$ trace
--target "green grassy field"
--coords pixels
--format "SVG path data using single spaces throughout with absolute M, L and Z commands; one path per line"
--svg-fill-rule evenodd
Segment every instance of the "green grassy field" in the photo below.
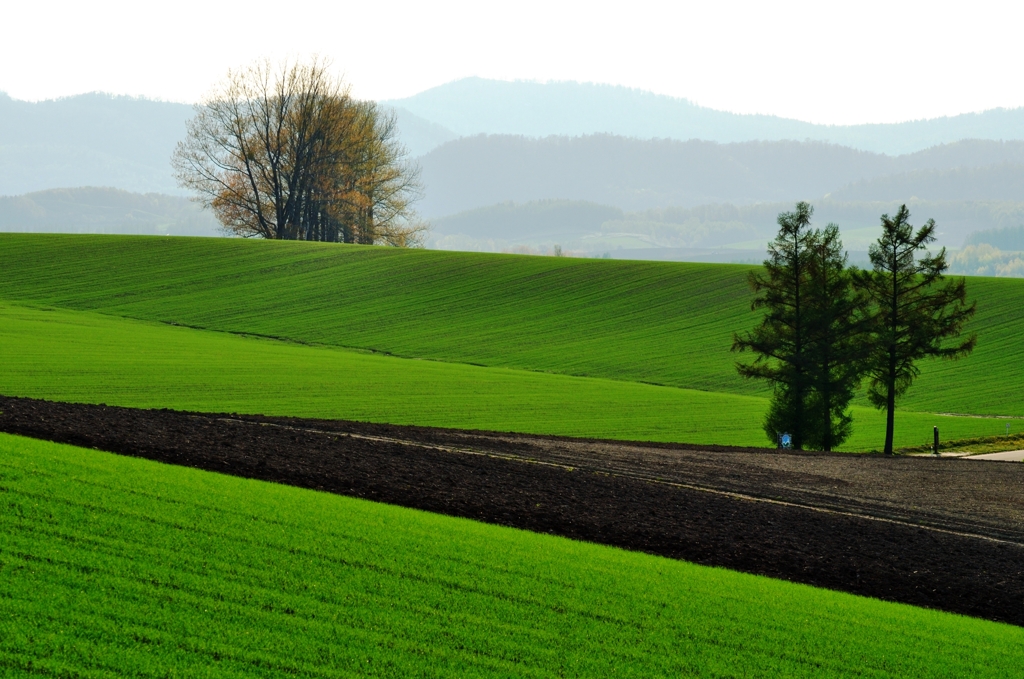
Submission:
M 1003 677 L 1016 675 L 1024 664 L 1024 629 L 427 513 L 0 434 L 0 674 L 97 677 L 370 676 L 394 677 L 699 676 Z
M 61 324 L 31 325 L 24 307 L 17 325 L 8 310 L 3 331 L 11 348 L 0 371 L 0 389 L 12 394 L 117 404 L 314 416 L 573 435 L 762 445 L 768 442 L 760 428 L 766 394 L 760 385 L 738 379 L 729 348 L 731 332 L 754 325 L 743 266 L 566 259 L 215 239 L 0 235 L 1 298 L 43 307 L 96 312 L 112 320 L 108 328 L 97 315 L 50 315 Z M 896 445 L 925 444 L 938 424 L 944 439 L 1004 434 L 1006 420 L 940 417 L 934 413 L 1023 416 L 1024 402 L 1016 396 L 1024 368 L 1024 323 L 1016 312 L 1024 298 L 1023 281 L 977 279 L 969 285 L 981 308 L 975 327 L 981 337 L 976 354 L 958 364 L 928 364 L 900 414 Z M 881 447 L 883 418 L 859 400 L 848 450 L 871 450 Z M 220 338 L 145 324 L 119 325 L 118 317 L 216 330 Z M 239 333 L 285 339 L 278 347 L 231 343 Z M 432 361 L 373 360 L 343 347 Z
M 402 356 L 632 381 L 735 394 L 764 396 L 762 386 L 741 380 L 732 367 L 737 357 L 729 351 L 732 333 L 753 326 L 744 266 L 600 260 L 404 250 L 321 244 L 205 239 L 1 234 L 0 267 L 5 279 L 1 299 L 181 324 L 224 331 L 267 335 L 305 342 L 375 350 Z M 980 339 L 974 355 L 958 363 L 924 362 L 924 373 L 901 406 L 910 411 L 1024 416 L 1019 390 L 1024 376 L 1024 280 L 972 278 L 968 284 L 969 295 L 978 301 L 979 314 L 972 324 Z
M 745 290 L 742 267 L 709 267 L 357 247 L 307 243 L 279 243 L 218 239 L 20 236 L 0 234 L 0 266 L 7 282 L 2 298 L 235 332 L 256 333 L 308 342 L 371 349 L 403 356 L 639 381 L 738 393 L 756 393 L 756 385 L 744 384 L 733 371 L 728 348 L 733 327 L 747 324 L 743 303 L 733 304 Z M 726 351 L 692 351 L 695 345 L 713 349 L 724 345 Z
M 760 425 L 767 401 L 759 397 L 674 388 L 632 382 L 393 357 L 331 347 L 303 345 L 65 310 L 44 310 L 0 303 L 0 344 L 6 352 L 0 375 L 0 393 L 69 401 L 190 410 L 300 416 L 623 439 L 759 445 L 765 441 Z M 903 411 L 898 414 L 897 445 L 920 445 L 931 440 L 932 426 L 939 425 L 946 439 L 1003 433 L 1005 420 L 941 416 Z M 885 434 L 882 413 L 860 406 L 853 411 L 857 426 L 847 448 L 860 451 L 877 447 Z

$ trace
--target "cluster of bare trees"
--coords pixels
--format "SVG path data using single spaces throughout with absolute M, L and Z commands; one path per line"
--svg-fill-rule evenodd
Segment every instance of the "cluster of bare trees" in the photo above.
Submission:
M 343 81 L 331 75 L 325 62 L 315 59 L 311 63 L 275 66 L 267 61 L 228 74 L 226 80 L 196 107 L 196 115 L 188 124 L 186 139 L 178 145 L 172 161 L 180 185 L 193 191 L 204 205 L 212 209 L 226 229 L 243 237 L 417 246 L 424 231 L 410 207 L 419 190 L 417 170 L 406 162 L 393 115 L 375 103 L 355 100 Z

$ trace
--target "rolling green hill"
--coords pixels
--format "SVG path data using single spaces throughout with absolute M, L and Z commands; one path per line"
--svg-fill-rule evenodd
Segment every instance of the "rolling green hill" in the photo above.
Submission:
M 658 386 L 643 383 L 409 359 L 331 347 L 311 346 L 117 318 L 86 312 L 35 309 L 0 304 L 0 343 L 6 355 L 0 374 L 0 393 L 66 401 L 187 410 L 297 416 L 632 440 L 676 441 L 741 445 L 765 445 L 760 423 L 768 401 L 759 397 Z M 930 440 L 932 426 L 938 425 L 947 439 L 1001 434 L 1005 420 L 970 417 L 943 417 L 904 410 L 898 414 L 897 445 L 921 445 Z M 884 419 L 878 411 L 860 406 L 854 412 L 857 427 L 846 448 L 856 450 L 877 448 L 884 436 Z
M 284 338 L 297 342 L 363 349 L 405 357 L 611 379 L 741 395 L 765 396 L 762 386 L 740 380 L 732 366 L 738 357 L 729 351 L 732 333 L 753 326 L 745 266 L 577 259 L 388 249 L 316 244 L 197 239 L 0 234 L 0 269 L 5 279 L 0 299 L 163 322 L 228 332 Z M 974 355 L 957 363 L 927 362 L 902 408 L 922 412 L 1024 416 L 1018 385 L 1024 383 L 1024 280 L 973 278 L 967 288 L 980 309 L 972 327 L 980 336 Z
M 734 358 L 728 351 L 732 331 L 754 322 L 746 306 L 745 267 L 584 260 L 256 241 L 0 234 L 0 265 L 5 282 L 0 298 L 226 331 L 289 338 L 296 341 L 368 349 L 402 356 L 657 383 L 690 388 L 759 394 L 758 386 L 744 383 L 731 367 Z
M 402 508 L 0 434 L 0 674 L 97 677 L 374 676 L 388 677 L 483 676 L 751 676 L 992 677 L 1013 675 L 1024 663 L 1024 630 L 1015 627 Z

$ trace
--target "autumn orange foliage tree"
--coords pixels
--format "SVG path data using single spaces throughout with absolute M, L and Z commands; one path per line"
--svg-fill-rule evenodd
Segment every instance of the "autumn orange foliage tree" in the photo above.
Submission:
M 308 63 L 275 66 L 266 60 L 230 74 L 196 109 L 196 115 L 188 124 L 186 137 L 176 148 L 172 161 L 179 184 L 194 192 L 200 202 L 212 209 L 226 230 L 244 237 L 414 246 L 420 243 L 424 230 L 410 207 L 419 190 L 416 169 L 406 162 L 404 149 L 399 142 L 395 117 L 374 103 L 352 99 L 348 86 L 330 74 L 326 63 L 316 58 Z

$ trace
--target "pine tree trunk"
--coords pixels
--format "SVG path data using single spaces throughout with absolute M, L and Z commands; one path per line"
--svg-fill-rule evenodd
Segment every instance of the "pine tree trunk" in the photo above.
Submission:
M 889 350 L 889 367 L 887 379 L 887 403 L 886 436 L 884 450 L 885 455 L 893 455 L 895 395 L 896 367 L 896 348 L 893 344 Z
M 822 395 L 825 422 L 824 423 L 824 450 L 831 453 L 832 439 L 831 401 L 829 391 L 826 389 Z

